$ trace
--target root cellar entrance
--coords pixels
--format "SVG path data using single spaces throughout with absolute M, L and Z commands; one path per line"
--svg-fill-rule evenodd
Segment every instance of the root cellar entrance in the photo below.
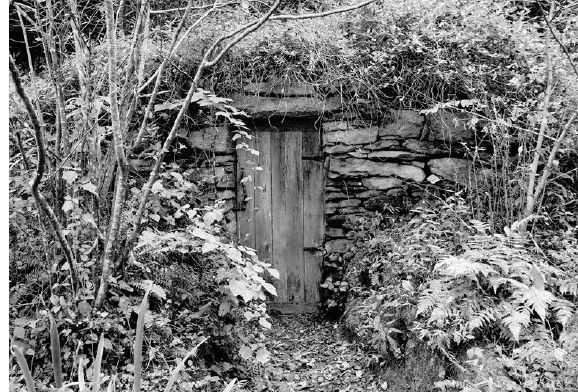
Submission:
M 319 300 L 319 282 L 321 277 L 322 247 L 324 224 L 324 180 L 320 133 L 313 120 L 305 121 L 301 120 L 277 125 L 268 124 L 254 127 L 249 145 L 249 149 L 237 149 L 237 222 L 239 243 L 255 249 L 262 260 L 270 262 L 280 273 L 280 279 L 273 283 L 276 287 L 278 295 L 271 306 L 284 313 L 315 311 L 315 305 Z

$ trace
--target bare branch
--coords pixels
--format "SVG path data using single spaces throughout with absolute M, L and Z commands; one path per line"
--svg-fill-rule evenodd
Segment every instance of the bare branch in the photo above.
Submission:
M 147 105 L 140 128 L 132 148 L 133 150 L 139 147 L 141 143 L 148 124 L 149 117 L 151 117 L 153 111 L 154 103 L 158 94 L 164 73 L 165 68 L 169 60 L 174 54 L 189 32 L 205 19 L 216 7 L 217 1 L 215 1 L 212 8 L 205 12 L 196 22 L 192 24 L 177 42 L 178 37 L 184 25 L 189 9 L 187 9 L 171 40 L 171 44 L 169 48 L 169 54 L 163 60 L 157 71 L 155 84 Z M 189 0 L 188 7 L 192 6 L 192 0 Z
M 557 139 L 551 150 L 549 155 L 548 160 L 540 178 L 540 180 L 534 192 L 534 200 L 538 199 L 545 188 L 550 172 L 557 154 L 559 150 L 560 146 L 569 130 L 572 126 L 578 116 L 578 111 L 575 111 L 571 116 L 560 134 Z
M 100 309 L 104 303 L 108 292 L 109 280 L 112 274 L 114 254 L 120 227 L 121 217 L 125 202 L 126 183 L 128 170 L 128 164 L 126 158 L 122 132 L 124 128 L 121 121 L 118 94 L 116 39 L 116 25 L 114 21 L 114 15 L 113 0 L 104 0 L 106 20 L 106 31 L 108 42 L 108 53 L 109 57 L 108 61 L 109 73 L 109 94 L 113 132 L 113 142 L 116 160 L 118 164 L 118 169 L 116 172 L 116 180 L 108 236 L 105 241 L 104 250 L 101 260 L 101 268 L 102 268 L 99 286 L 95 300 L 95 308 Z
M 69 265 L 72 278 L 72 286 L 74 287 L 78 280 L 76 273 L 76 261 L 70 245 L 64 235 L 59 222 L 53 210 L 39 190 L 39 186 L 43 176 L 46 163 L 46 150 L 43 135 L 44 131 L 42 126 L 31 102 L 22 85 L 21 79 L 14 60 L 10 55 L 9 62 L 10 73 L 17 93 L 22 100 L 33 126 L 35 139 L 37 147 L 38 162 L 36 170 L 30 187 L 37 204 L 47 217 L 60 244 L 65 256 L 65 258 Z
M 277 15 L 273 16 L 268 20 L 294 20 L 309 19 L 323 17 L 335 14 L 348 12 L 368 5 L 377 1 L 378 0 L 368 0 L 361 3 L 354 5 L 335 9 L 323 12 L 317 13 L 306 14 L 296 15 Z
M 113 210 L 111 217 L 110 229 L 105 242 L 105 247 L 101 262 L 102 268 L 100 282 L 95 302 L 95 309 L 101 309 L 107 294 L 109 285 L 109 279 L 112 275 L 114 252 L 119 232 L 121 218 L 122 214 L 121 213 L 124 203 L 126 188 L 126 179 L 125 174 L 119 165 L 119 170 L 117 170 L 117 177 L 115 185 L 115 191 L 113 203 Z
M 124 170 L 128 167 L 124 149 L 123 136 L 121 132 L 121 128 L 118 97 L 117 59 L 116 46 L 116 29 L 114 21 L 114 12 L 112 0 L 104 0 L 106 15 L 107 37 L 108 41 L 109 71 L 109 95 L 111 111 L 111 116 L 113 132 L 113 141 L 116 158 L 119 165 Z
M 205 57 L 202 61 L 201 65 L 205 64 L 204 67 L 211 67 L 217 63 L 233 46 L 252 32 L 256 30 L 266 22 L 276 10 L 280 6 L 281 0 L 277 0 L 271 7 L 267 13 L 263 16 L 255 23 L 245 30 L 239 29 L 237 31 L 242 33 L 235 38 L 226 45 L 213 60 L 207 61 L 209 56 L 210 56 L 215 45 L 212 46 L 207 52 Z M 233 32 L 233 35 L 238 33 Z
M 139 69 L 142 61 L 142 46 L 145 35 L 144 29 L 146 26 L 149 15 L 148 14 L 149 10 L 148 5 L 149 0 L 143 0 L 137 18 L 134 28 L 133 35 L 131 42 L 131 54 L 128 63 L 126 75 L 127 81 L 127 86 L 131 80 L 136 80 L 136 76 L 135 71 Z M 137 94 L 134 94 L 136 99 Z
M 571 56 L 568 51 L 567 47 L 564 45 L 556 34 L 552 26 L 551 22 L 544 12 L 541 5 L 538 3 L 540 11 L 544 20 L 546 23 L 549 30 L 553 37 L 556 41 L 561 49 L 562 49 L 570 64 L 576 76 L 578 76 L 578 70 Z
M 550 32 L 546 30 L 546 60 L 547 84 L 544 99 L 542 105 L 542 117 L 538 136 L 534 150 L 533 162 L 531 164 L 528 183 L 526 191 L 526 204 L 524 212 L 524 218 L 530 216 L 534 210 L 536 200 L 534 196 L 535 187 L 535 183 L 537 175 L 539 162 L 542 155 L 542 146 L 546 132 L 548 128 L 548 111 L 553 88 L 553 71 L 551 55 L 550 40 Z M 527 223 L 521 224 L 521 234 L 525 234 Z M 553 15 L 553 2 L 550 11 L 550 15 Z
M 26 171 L 30 171 L 31 169 L 30 165 L 23 146 L 20 132 L 16 132 L 17 145 L 20 152 L 22 156 L 24 165 Z
M 84 134 L 81 140 L 94 128 L 94 121 L 91 121 L 90 114 L 90 106 L 92 102 L 92 96 L 90 88 L 91 84 L 91 80 L 87 75 L 89 64 L 88 50 L 86 40 L 82 39 L 80 17 L 78 10 L 77 0 L 68 0 L 68 4 L 71 11 L 70 23 L 73 35 L 75 50 L 75 54 L 77 58 L 75 62 L 80 88 L 80 105 L 82 117 L 82 124 L 81 129 Z M 96 131 L 90 139 L 89 148 L 89 155 L 92 162 L 97 162 L 97 142 L 98 136 Z M 70 152 L 63 162 L 70 157 L 76 147 L 72 147 Z
M 23 11 L 17 5 L 16 9 L 24 39 L 27 56 L 28 63 L 29 67 L 30 77 L 35 97 L 36 108 L 38 115 L 40 124 L 44 124 L 43 116 L 40 107 L 39 96 L 38 89 L 36 81 L 36 77 L 32 61 L 32 57 L 30 52 L 30 48 L 27 35 L 26 28 L 25 28 L 22 15 Z
M 48 45 L 52 68 L 53 76 L 53 82 L 56 93 L 58 134 L 60 136 L 62 144 L 58 143 L 55 150 L 56 155 L 60 155 L 60 147 L 62 146 L 64 154 L 69 153 L 69 138 L 67 124 L 66 108 L 64 94 L 62 90 L 64 83 L 60 61 L 59 53 L 55 39 L 56 24 L 52 0 L 46 0 L 46 4 L 45 6 L 48 22 L 48 29 L 45 36 L 45 39 Z
M 191 7 L 188 6 L 184 7 L 180 7 L 162 10 L 152 10 L 150 11 L 151 15 L 161 14 L 174 12 L 187 11 L 185 12 L 193 11 L 197 11 L 209 9 L 214 7 L 214 5 L 205 5 L 207 6 Z M 234 3 L 236 2 L 231 2 L 224 5 L 229 5 Z

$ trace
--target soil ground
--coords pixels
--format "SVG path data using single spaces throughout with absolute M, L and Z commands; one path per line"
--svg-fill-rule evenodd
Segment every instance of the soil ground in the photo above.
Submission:
M 372 360 L 371 356 L 364 352 L 357 343 L 348 341 L 347 336 L 343 336 L 337 323 L 323 320 L 315 315 L 298 314 L 274 316 L 272 320 L 272 329 L 267 332 L 268 348 L 271 353 L 271 360 L 254 379 L 255 391 L 287 392 L 300 391 L 349 392 L 383 391 L 388 390 L 387 380 L 381 379 L 378 373 L 371 370 Z

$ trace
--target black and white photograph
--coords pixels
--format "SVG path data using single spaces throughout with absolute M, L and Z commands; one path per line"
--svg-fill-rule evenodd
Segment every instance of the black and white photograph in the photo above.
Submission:
M 4 238 L 6 245 L 4 315 L 7 392 L 578 392 L 578 0 L 5 0 L 9 71 L 4 82 L 8 93 L 3 112 L 7 126 Z

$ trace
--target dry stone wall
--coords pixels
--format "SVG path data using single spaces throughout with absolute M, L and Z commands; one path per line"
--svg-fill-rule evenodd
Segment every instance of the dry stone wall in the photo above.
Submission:
M 474 141 L 474 134 L 466 125 L 467 119 L 442 110 L 430 115 L 425 115 L 413 110 L 390 110 L 386 118 L 377 124 L 326 117 L 323 122 L 323 150 L 326 157 L 327 179 L 325 191 L 325 215 L 326 219 L 325 242 L 326 256 L 329 262 L 347 261 L 355 255 L 354 230 L 355 222 L 378 211 L 403 211 L 408 203 L 423 196 L 415 185 L 433 183 L 444 180 L 448 183 L 456 182 L 466 185 L 470 179 L 470 162 L 464 158 L 467 144 Z
M 354 228 L 359 220 L 384 210 L 402 212 L 413 202 L 424 196 L 419 190 L 421 185 L 439 182 L 443 186 L 466 185 L 470 182 L 471 164 L 465 157 L 468 146 L 475 142 L 475 133 L 467 126 L 468 116 L 444 110 L 425 115 L 413 110 L 389 110 L 381 121 L 375 122 L 342 116 L 339 97 L 330 97 L 323 100 L 315 98 L 311 88 L 279 84 L 264 83 L 247 85 L 244 93 L 234 96 L 234 105 L 257 119 L 265 119 L 273 117 L 292 118 L 301 118 L 305 121 L 317 121 L 321 118 L 322 128 L 323 151 L 326 172 L 325 197 L 325 265 L 337 267 L 352 258 L 356 253 Z M 324 276 L 330 276 L 333 272 L 326 270 Z

